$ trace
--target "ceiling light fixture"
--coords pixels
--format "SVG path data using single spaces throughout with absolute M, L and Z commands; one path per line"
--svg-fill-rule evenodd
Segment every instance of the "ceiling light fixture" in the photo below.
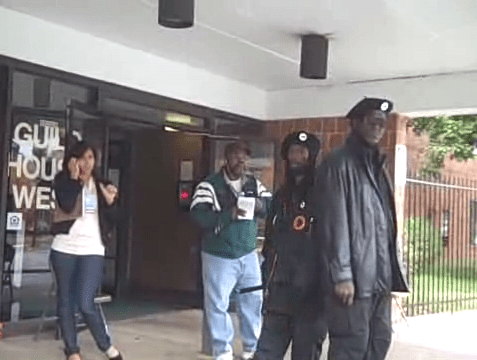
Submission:
M 239 136 L 217 135 L 202 131 L 193 131 L 174 127 L 165 125 L 163 128 L 164 131 L 169 132 L 175 133 L 180 132 L 181 134 L 195 136 L 204 136 L 208 138 L 214 139 L 231 140 L 239 140 L 240 138 Z
M 172 112 L 166 112 L 165 116 L 165 120 L 168 122 L 178 123 L 185 124 L 192 124 L 192 117 L 188 115 L 181 114 Z
M 308 79 L 327 79 L 328 46 L 329 41 L 325 36 L 316 34 L 302 35 L 301 59 L 300 66 L 300 77 Z
M 158 21 L 160 25 L 169 28 L 179 29 L 192 27 L 194 23 L 194 0 L 159 0 L 159 8 Z
M 168 126 L 164 126 L 163 129 L 164 131 L 171 132 L 178 132 L 181 130 Z

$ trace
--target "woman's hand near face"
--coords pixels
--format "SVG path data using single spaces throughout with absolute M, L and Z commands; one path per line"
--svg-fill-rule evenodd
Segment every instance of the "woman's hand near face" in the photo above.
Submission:
M 69 162 L 68 163 L 68 168 L 70 175 L 70 177 L 74 180 L 78 180 L 80 174 L 80 170 L 78 162 L 79 161 L 75 158 L 71 158 Z
M 110 184 L 106 186 L 104 184 L 100 183 L 99 185 L 102 192 L 105 198 L 108 205 L 112 205 L 114 202 L 118 194 L 118 190 L 114 185 Z

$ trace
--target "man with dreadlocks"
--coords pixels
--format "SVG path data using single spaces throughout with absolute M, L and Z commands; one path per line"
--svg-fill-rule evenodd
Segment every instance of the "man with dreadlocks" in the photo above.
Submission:
M 281 153 L 286 163 L 286 182 L 276 193 L 273 199 L 267 221 L 266 239 L 263 252 L 268 265 L 268 292 L 264 323 L 254 360 L 282 360 L 291 341 L 292 343 L 292 360 L 318 360 L 327 330 L 321 305 L 319 270 L 316 250 L 317 246 L 313 242 L 312 232 L 316 220 L 312 212 L 315 207 L 313 193 L 315 162 L 320 149 L 320 142 L 315 136 L 302 130 L 288 135 L 283 142 Z

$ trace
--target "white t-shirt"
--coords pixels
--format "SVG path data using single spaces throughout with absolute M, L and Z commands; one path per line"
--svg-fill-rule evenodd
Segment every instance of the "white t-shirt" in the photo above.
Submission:
M 59 234 L 55 236 L 51 248 L 56 251 L 76 255 L 97 255 L 104 256 L 106 247 L 102 244 L 99 223 L 97 190 L 93 179 L 91 178 L 89 182 L 83 186 L 82 192 L 83 204 L 83 216 L 77 219 L 73 224 L 68 234 Z
M 240 178 L 236 180 L 232 180 L 228 179 L 229 185 L 234 189 L 236 193 L 240 193 L 242 189 L 242 178 L 241 180 Z

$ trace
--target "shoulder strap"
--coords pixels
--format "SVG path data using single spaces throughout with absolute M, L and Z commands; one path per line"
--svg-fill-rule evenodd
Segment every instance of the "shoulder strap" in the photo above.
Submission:
M 244 184 L 243 183 L 242 191 L 245 193 L 252 193 L 251 195 L 255 196 L 256 197 L 259 195 L 258 182 L 252 175 L 246 175 L 246 180 Z

